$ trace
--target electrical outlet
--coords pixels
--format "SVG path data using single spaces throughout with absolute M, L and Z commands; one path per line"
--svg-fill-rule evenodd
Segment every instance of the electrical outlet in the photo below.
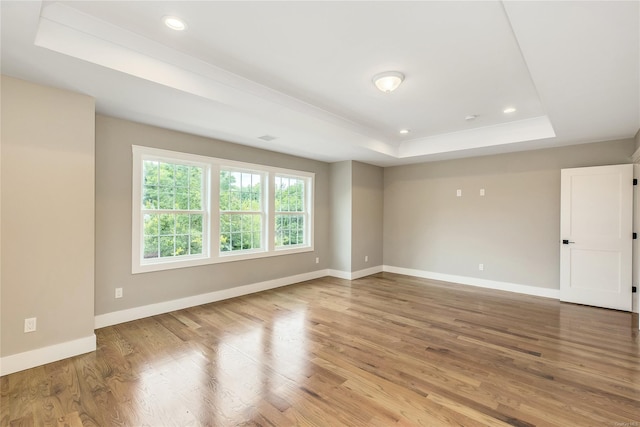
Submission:
M 316 257 L 315 261 L 317 265 L 318 264 L 319 264 L 320 259 L 318 258 L 320 257 Z
M 116 299 L 124 297 L 123 296 L 123 288 L 115 288 L 115 297 Z
M 368 255 L 365 255 L 364 260 L 366 262 L 368 262 Z
M 24 333 L 27 333 L 36 331 L 37 327 L 37 318 L 33 317 L 35 318 L 25 318 L 24 323 Z
M 483 265 L 482 263 L 478 265 L 479 270 L 482 271 L 484 270 L 484 263 Z

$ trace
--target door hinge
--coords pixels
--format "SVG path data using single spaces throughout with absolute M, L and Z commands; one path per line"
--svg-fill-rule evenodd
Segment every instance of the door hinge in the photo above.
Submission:
M 633 239 L 637 239 L 637 232 L 633 232 L 632 237 Z
M 637 288 L 636 286 L 632 286 L 632 293 L 637 293 Z
M 633 179 L 633 184 L 634 186 L 638 184 L 638 179 L 633 178 L 635 179 Z

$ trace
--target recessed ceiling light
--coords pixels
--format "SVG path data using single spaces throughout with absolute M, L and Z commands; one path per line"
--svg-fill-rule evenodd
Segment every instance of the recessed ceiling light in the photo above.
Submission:
M 404 80 L 404 76 L 402 73 L 395 71 L 389 71 L 375 75 L 372 80 L 376 87 L 381 91 L 387 93 L 391 92 L 397 89 Z
M 512 107 L 508 107 L 503 110 L 503 113 L 508 114 L 512 113 L 518 110 L 515 109 L 517 108 Z
M 408 129 L 402 129 L 398 132 L 401 134 L 406 134 L 410 133 L 410 130 Z
M 169 28 L 178 31 L 182 31 L 186 29 L 187 27 L 184 21 L 179 18 L 172 16 L 164 16 L 163 19 L 164 24 Z

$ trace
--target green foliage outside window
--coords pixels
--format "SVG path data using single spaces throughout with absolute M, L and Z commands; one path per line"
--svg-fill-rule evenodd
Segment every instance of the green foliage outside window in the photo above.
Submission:
M 143 194 L 144 258 L 158 258 L 202 254 L 203 238 L 202 188 L 204 171 L 202 167 L 147 160 L 143 162 Z

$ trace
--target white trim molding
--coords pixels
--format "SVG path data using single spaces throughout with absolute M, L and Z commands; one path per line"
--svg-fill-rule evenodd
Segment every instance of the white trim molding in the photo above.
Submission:
M 354 280 L 374 274 L 379 273 L 383 271 L 383 266 L 381 265 L 380 265 L 353 272 L 349 272 L 340 270 L 328 270 L 327 275 L 338 278 L 349 280 Z
M 60 360 L 71 357 L 94 351 L 96 350 L 96 335 L 92 334 L 86 337 L 24 352 L 7 356 L 0 358 L 0 376 L 6 375 Z
M 512 292 L 529 295 L 557 299 L 561 296 L 559 289 L 554 289 L 497 281 L 471 277 L 445 274 L 420 270 L 384 265 L 382 271 L 393 273 L 400 274 L 429 279 L 449 282 L 491 289 Z
M 237 297 L 272 289 L 286 286 L 305 281 L 320 278 L 329 275 L 328 270 L 318 270 L 312 272 L 250 284 L 192 296 L 169 301 L 161 302 L 114 312 L 107 313 L 95 316 L 95 328 L 97 329 L 117 324 L 140 319 L 169 312 L 209 303 Z

